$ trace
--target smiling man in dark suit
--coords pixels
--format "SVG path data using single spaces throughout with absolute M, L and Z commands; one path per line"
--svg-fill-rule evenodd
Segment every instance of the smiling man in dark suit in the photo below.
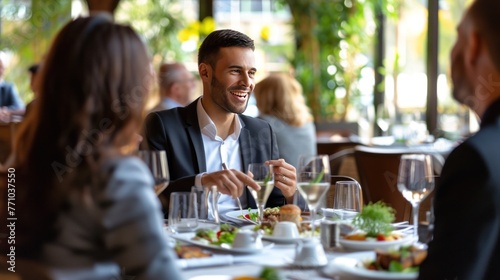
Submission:
M 198 68 L 203 87 L 203 96 L 185 107 L 151 113 L 147 118 L 145 124 L 145 138 L 150 148 L 156 150 L 166 150 L 171 178 L 171 183 L 161 195 L 168 199 L 171 192 L 180 191 L 189 191 L 193 185 L 199 188 L 215 186 L 223 195 L 219 200 L 219 208 L 222 212 L 237 208 L 235 197 L 239 197 L 244 207 L 256 207 L 255 203 L 245 185 L 258 190 L 259 186 L 246 174 L 249 163 L 267 162 L 275 167 L 275 186 L 268 200 L 267 206 L 280 206 L 293 201 L 293 196 L 296 190 L 296 172 L 294 167 L 278 157 L 278 148 L 275 136 L 269 124 L 262 120 L 242 115 L 247 106 L 249 98 L 254 88 L 256 71 L 253 40 L 244 34 L 233 30 L 219 30 L 211 33 L 200 46 L 198 57 Z M 223 169 L 223 163 L 228 167 L 227 171 Z

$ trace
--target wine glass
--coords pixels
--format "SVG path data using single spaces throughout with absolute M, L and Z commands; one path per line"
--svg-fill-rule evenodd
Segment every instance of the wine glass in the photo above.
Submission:
M 247 187 L 255 201 L 257 205 L 258 209 L 259 219 L 259 223 L 262 224 L 264 212 L 264 208 L 267 201 L 274 187 L 274 176 L 272 169 L 272 165 L 266 165 L 263 163 L 250 163 L 248 167 L 248 174 L 261 188 L 258 192 L 252 188 L 247 186 Z
M 388 107 L 383 104 L 379 104 L 377 108 L 376 118 L 376 122 L 379 127 L 382 131 L 382 136 L 386 136 L 390 127 L 393 118 L 392 117 L 391 111 L 389 107 Z
M 170 177 L 169 176 L 169 172 L 167 159 L 165 151 L 158 151 L 142 150 L 138 152 L 138 156 L 144 161 L 149 168 L 153 176 L 155 183 L 155 192 L 158 196 L 168 186 Z
M 173 233 L 177 233 L 194 231 L 198 225 L 198 211 L 197 196 L 196 192 L 171 192 L 170 197 L 168 218 L 168 222 L 169 230 Z
M 420 154 L 406 154 L 401 157 L 397 182 L 398 189 L 406 199 L 412 204 L 413 212 L 413 234 L 417 241 L 418 239 L 418 212 L 421 201 L 431 193 L 435 185 L 434 180 L 432 163 L 432 159 L 430 155 Z
M 343 221 L 347 221 L 352 220 L 352 218 L 360 212 L 362 207 L 362 193 L 360 185 L 355 181 L 337 181 L 335 185 L 335 189 L 333 207 L 334 210 L 339 219 Z
M 329 155 L 309 155 L 307 156 L 300 156 L 297 171 L 297 188 L 299 192 L 306 201 L 308 205 L 311 215 L 311 236 L 314 236 L 315 226 L 315 219 L 316 209 L 329 188 L 330 186 L 330 174 Z

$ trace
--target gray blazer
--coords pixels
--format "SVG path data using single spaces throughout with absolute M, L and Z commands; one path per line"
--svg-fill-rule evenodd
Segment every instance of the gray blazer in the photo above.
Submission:
M 167 204 L 171 192 L 190 191 L 194 184 L 196 175 L 207 171 L 203 141 L 197 115 L 197 100 L 186 106 L 164 111 L 154 112 L 148 115 L 145 124 L 145 138 L 150 149 L 157 150 L 166 150 L 171 181 L 167 189 L 160 195 L 165 196 Z M 262 162 L 272 159 L 278 159 L 279 153 L 276 138 L 269 124 L 265 121 L 243 115 L 239 115 L 242 125 L 241 133 L 239 138 L 243 171 L 247 172 L 248 164 L 254 162 Z M 280 189 L 274 188 L 267 202 L 267 207 L 281 206 L 285 204 L 285 198 Z M 249 205 L 246 207 L 257 208 L 253 199 L 247 199 Z M 245 190 L 247 198 L 251 197 L 249 191 Z M 168 214 L 168 207 L 164 206 L 164 212 Z
M 59 233 L 56 239 L 43 246 L 42 261 L 50 267 L 54 279 L 122 279 L 120 274 L 133 275 L 137 279 L 182 279 L 180 271 L 176 265 L 172 248 L 168 246 L 166 234 L 163 229 L 163 219 L 158 199 L 153 190 L 153 181 L 150 171 L 140 159 L 132 157 L 117 158 L 105 163 L 102 169 L 108 178 L 101 186 L 96 186 L 89 195 L 94 199 L 83 200 L 81 195 L 74 194 L 70 199 L 70 208 L 59 216 L 56 225 Z

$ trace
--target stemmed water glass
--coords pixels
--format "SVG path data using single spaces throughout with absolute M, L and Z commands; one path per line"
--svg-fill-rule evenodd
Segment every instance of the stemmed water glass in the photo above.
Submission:
M 383 105 L 385 104 L 381 104 L 377 107 L 376 118 L 376 122 L 380 129 L 382 130 L 383 136 L 386 136 L 389 130 L 391 124 L 393 120 L 393 114 L 390 107 Z
M 419 208 L 421 201 L 429 195 L 434 188 L 435 183 L 433 174 L 432 159 L 430 155 L 420 154 L 408 154 L 401 157 L 397 182 L 398 190 L 402 193 L 403 197 L 411 203 L 413 208 L 413 234 L 415 239 L 418 240 L 418 220 Z
M 315 224 L 315 219 L 316 209 L 329 188 L 330 186 L 330 174 L 329 155 L 311 155 L 309 156 L 300 156 L 297 171 L 297 188 L 299 192 L 306 201 L 308 205 L 311 215 L 311 236 L 314 236 Z
M 169 172 L 167 159 L 165 151 L 156 151 L 142 150 L 138 152 L 138 157 L 142 159 L 146 164 L 149 168 L 151 172 L 154 179 L 155 185 L 155 192 L 158 196 L 163 190 L 165 190 L 169 183 Z
M 259 223 L 262 224 L 264 212 L 264 208 L 267 201 L 274 187 L 274 178 L 272 169 L 272 165 L 267 165 L 263 163 L 250 163 L 248 169 L 248 174 L 261 188 L 258 192 L 252 188 L 247 186 L 247 187 L 255 201 L 257 205 L 258 209 L 259 219 Z

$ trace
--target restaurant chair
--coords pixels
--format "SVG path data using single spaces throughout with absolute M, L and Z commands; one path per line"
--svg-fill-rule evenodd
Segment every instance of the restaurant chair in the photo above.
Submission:
M 396 213 L 396 222 L 406 221 L 410 222 L 411 218 L 412 206 L 402 195 L 398 190 L 397 185 L 397 181 L 399 166 L 401 155 L 415 152 L 414 150 L 403 148 L 383 148 L 360 146 L 354 147 L 354 155 L 363 192 L 363 198 L 365 203 L 372 202 L 383 201 L 395 209 Z M 430 210 L 430 203 L 434 194 L 434 190 L 427 198 L 422 201 L 419 210 L 419 221 L 426 221 L 426 212 Z M 432 154 L 435 167 L 435 175 L 439 175 L 443 162 L 442 157 Z M 423 154 L 423 151 L 418 152 Z

